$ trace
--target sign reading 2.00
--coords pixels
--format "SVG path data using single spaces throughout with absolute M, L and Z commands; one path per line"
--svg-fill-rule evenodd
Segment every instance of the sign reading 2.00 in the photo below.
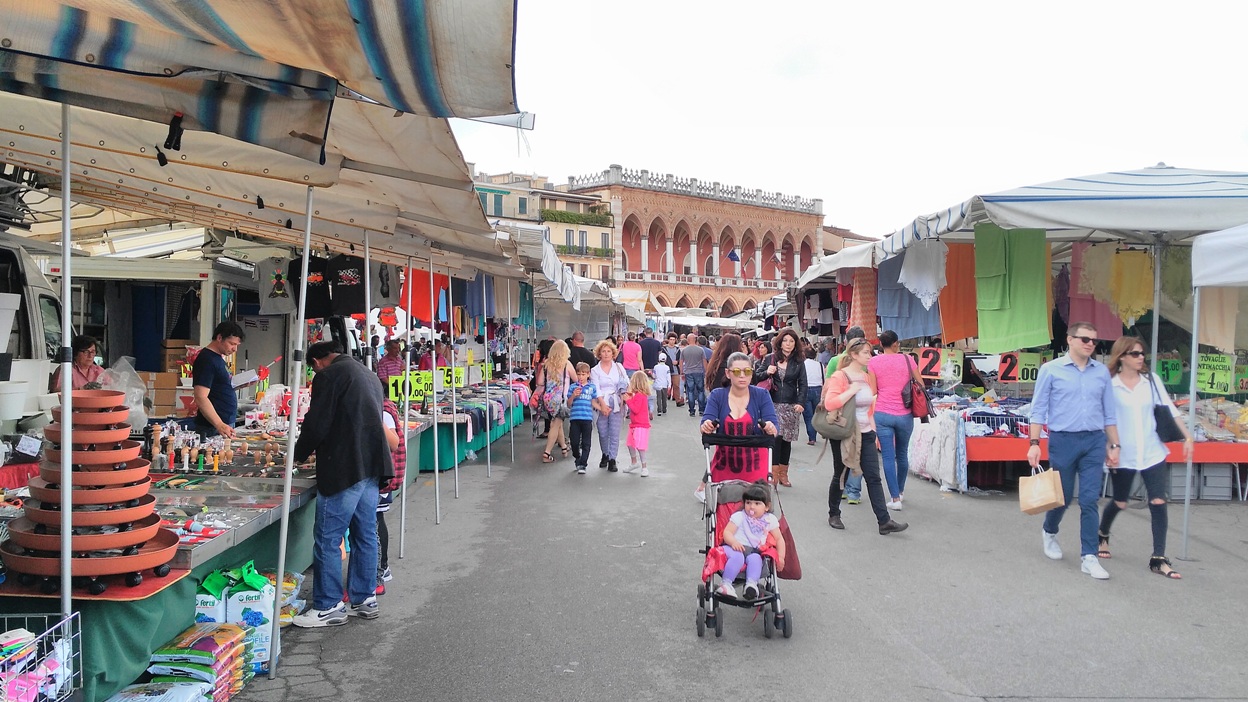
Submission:
M 1023 353 L 1009 352 L 1001 355 L 998 370 L 998 381 L 1004 383 L 1033 383 L 1037 381 L 1040 367 L 1042 363 L 1041 355 L 1037 353 Z

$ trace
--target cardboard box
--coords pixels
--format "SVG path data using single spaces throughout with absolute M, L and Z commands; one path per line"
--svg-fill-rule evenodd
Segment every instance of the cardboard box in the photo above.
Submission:
M 180 352 L 185 353 L 185 347 L 198 345 L 195 341 L 188 339 L 167 339 L 162 342 L 162 347 L 165 349 L 178 349 Z
M 175 406 L 177 403 L 177 388 L 172 388 L 164 389 L 158 388 L 153 391 L 150 394 L 153 399 L 153 405 L 160 406 Z

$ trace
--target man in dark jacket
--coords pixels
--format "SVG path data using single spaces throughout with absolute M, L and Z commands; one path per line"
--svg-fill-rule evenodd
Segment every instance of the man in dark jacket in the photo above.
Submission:
M 314 575 L 312 608 L 292 621 L 297 626 L 310 628 L 345 624 L 350 615 L 372 620 L 380 615 L 375 594 L 378 552 L 376 529 L 376 509 L 381 485 L 395 475 L 384 432 L 382 416 L 383 396 L 375 375 L 357 360 L 341 354 L 337 342 L 320 342 L 308 348 L 309 365 L 316 372 L 309 406 L 295 448 L 295 461 L 303 462 L 316 452 L 317 500 L 314 531 Z M 348 529 L 351 550 L 346 591 L 351 603 L 349 607 L 342 601 L 343 587 L 339 546 Z
M 658 357 L 662 349 L 662 345 L 660 341 L 654 337 L 654 332 L 647 328 L 642 330 L 642 337 L 638 342 L 642 350 L 642 355 L 643 369 L 649 371 L 653 371 L 654 367 L 658 362 Z M 653 372 L 649 373 L 653 378 Z

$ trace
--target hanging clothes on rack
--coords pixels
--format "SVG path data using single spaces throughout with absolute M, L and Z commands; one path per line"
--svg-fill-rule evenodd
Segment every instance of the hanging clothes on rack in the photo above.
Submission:
M 860 326 L 866 334 L 866 339 L 873 343 L 878 343 L 878 335 L 879 331 L 876 311 L 877 273 L 874 268 L 855 268 L 854 272 L 853 285 L 853 296 L 849 321 L 849 326 Z
M 1137 250 L 1118 250 L 1114 255 L 1110 273 L 1110 286 L 1113 298 L 1112 305 L 1120 318 L 1126 326 L 1133 326 L 1136 319 L 1153 308 L 1153 282 L 1154 276 L 1153 259 L 1149 252 Z
M 1203 287 L 1201 291 L 1199 324 L 1200 328 L 1200 336 L 1199 343 L 1209 345 L 1225 353 L 1235 353 L 1236 327 L 1241 289 L 1229 287 Z
M 522 326 L 530 328 L 534 326 L 534 307 L 533 288 L 529 283 L 523 282 L 519 282 L 519 308 L 518 323 Z
M 1051 343 L 1051 308 L 1049 301 L 1051 290 L 1049 267 L 1050 254 L 1045 229 L 1021 229 L 1005 230 L 988 222 L 975 227 L 977 304 L 979 332 L 979 351 L 983 353 L 998 353 L 1027 348 L 1046 346 Z M 985 271 L 980 270 L 981 261 L 988 267 Z M 981 258 L 981 243 L 985 250 Z
M 291 260 L 287 257 L 265 258 L 255 264 L 253 276 L 259 285 L 260 315 L 281 315 L 293 313 L 297 310 L 296 299 L 287 276 Z
M 1172 246 L 1165 247 L 1162 254 L 1161 286 L 1163 294 L 1180 306 L 1184 306 L 1192 292 L 1191 261 L 1191 246 Z
M 406 311 L 409 298 L 409 293 L 416 316 L 427 316 L 431 306 L 430 285 L 430 271 L 408 268 L 401 289 L 401 298 L 398 306 Z M 449 287 L 449 279 L 446 274 L 436 273 L 433 276 L 433 286 L 435 290 L 441 291 Z
M 1096 299 L 1092 294 L 1078 290 L 1077 283 L 1082 277 L 1085 264 L 1084 253 L 1092 246 L 1086 243 L 1077 243 L 1072 246 L 1070 273 L 1070 298 L 1068 323 L 1085 322 L 1093 325 L 1097 330 L 1099 339 L 1113 341 L 1122 336 L 1122 323 L 1109 305 Z
M 305 304 L 305 314 L 307 319 L 315 319 L 328 317 L 331 313 L 331 303 L 329 286 L 326 278 L 327 266 L 327 260 L 314 256 L 308 256 L 308 276 L 306 284 L 307 296 Z M 287 278 L 290 282 L 291 288 L 297 302 L 302 289 L 301 282 L 301 275 L 302 269 L 301 258 L 291 259 L 288 269 Z
M 949 244 L 946 259 L 946 275 L 947 285 L 942 291 L 939 299 L 941 318 L 941 339 L 946 343 L 978 336 L 977 293 L 975 273 L 975 248 L 973 244 Z
M 472 281 L 468 281 L 466 297 L 463 303 L 471 317 L 495 317 L 494 288 L 494 277 L 479 271 Z
M 1063 264 L 1054 279 L 1054 294 L 1056 310 L 1061 319 L 1064 323 L 1069 324 L 1070 320 L 1070 272 L 1068 265 Z
M 396 306 L 400 302 L 400 267 L 393 264 L 374 262 L 370 262 L 369 272 L 371 281 L 371 300 L 374 307 Z
M 1093 244 L 1085 250 L 1083 257 L 1083 269 L 1080 277 L 1077 282 L 1080 292 L 1092 295 L 1097 300 L 1113 307 L 1113 296 L 1108 273 L 1112 269 L 1116 247 L 1111 244 Z
M 934 305 L 927 309 L 918 298 L 900 282 L 899 278 L 904 266 L 905 259 L 911 253 L 908 249 L 900 255 L 879 263 L 878 273 L 877 313 L 880 319 L 880 325 L 883 329 L 895 331 L 899 339 L 908 339 L 939 335 L 941 331 L 939 305 Z
M 359 256 L 339 255 L 328 261 L 326 276 L 330 287 L 331 301 L 331 310 L 334 315 L 347 316 L 354 314 L 366 313 L 365 306 L 365 283 L 364 260 Z
M 937 303 L 941 292 L 947 285 L 946 268 L 947 244 L 933 237 L 912 245 L 904 251 L 904 260 L 897 280 L 918 299 L 928 311 Z

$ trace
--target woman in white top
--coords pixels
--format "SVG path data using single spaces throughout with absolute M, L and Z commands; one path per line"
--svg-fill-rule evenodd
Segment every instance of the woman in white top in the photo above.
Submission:
M 594 347 L 594 354 L 600 361 L 591 371 L 591 382 L 597 387 L 598 398 L 593 401 L 598 412 L 597 423 L 601 449 L 603 453 L 599 466 L 611 472 L 617 472 L 616 458 L 618 453 L 619 441 L 623 420 L 622 408 L 623 404 L 621 393 L 628 387 L 628 377 L 621 364 L 616 361 L 617 347 L 609 340 L 603 340 Z
M 1150 571 L 1172 579 L 1182 578 L 1165 555 L 1166 535 L 1168 527 L 1166 461 L 1169 451 L 1159 438 L 1153 405 L 1163 405 L 1176 417 L 1181 416 L 1165 389 L 1160 378 L 1147 368 L 1143 340 L 1125 335 L 1115 342 L 1107 363 L 1111 376 L 1116 406 L 1118 433 L 1121 449 L 1118 465 L 1110 470 L 1113 487 L 1113 500 L 1106 505 L 1100 524 L 1098 557 L 1106 559 L 1111 557 L 1109 546 L 1110 529 L 1117 514 L 1125 508 L 1135 475 L 1140 474 L 1146 487 L 1152 524 L 1153 550 L 1149 565 Z M 1184 445 L 1184 458 L 1190 460 L 1193 448 L 1193 438 L 1181 421 L 1177 423 L 1185 438 Z
M 820 401 L 824 377 L 824 366 L 813 357 L 813 348 L 806 340 L 805 345 L 808 350 L 804 360 L 805 370 L 808 386 L 804 400 L 804 410 L 803 415 L 808 437 L 808 445 L 812 446 L 816 445 L 817 436 L 812 423 L 815 408 Z

